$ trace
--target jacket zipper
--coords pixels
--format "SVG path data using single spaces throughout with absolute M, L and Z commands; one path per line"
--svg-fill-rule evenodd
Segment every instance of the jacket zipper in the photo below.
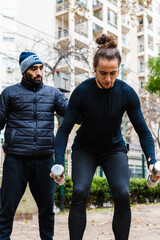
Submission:
M 34 89 L 33 102 L 33 109 L 34 113 L 33 118 L 34 123 L 33 121 L 34 127 L 34 139 L 33 142 L 34 140 L 33 145 L 33 153 L 35 153 L 36 149 L 37 134 L 37 121 L 36 117 L 37 119 L 36 112 L 36 90 L 34 87 L 33 91 Z

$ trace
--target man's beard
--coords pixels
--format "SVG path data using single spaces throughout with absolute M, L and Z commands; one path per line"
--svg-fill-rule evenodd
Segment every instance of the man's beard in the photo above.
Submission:
M 40 85 L 42 81 L 42 78 L 41 76 L 38 76 L 34 78 L 32 78 L 32 75 L 28 73 L 25 73 L 24 78 L 28 81 L 34 84 L 35 85 Z M 36 78 L 38 77 L 41 77 L 41 80 L 38 80 L 37 82 Z

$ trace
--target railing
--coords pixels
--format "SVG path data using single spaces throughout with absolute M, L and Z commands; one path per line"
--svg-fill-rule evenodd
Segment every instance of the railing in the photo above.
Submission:
M 128 20 L 124 17 L 123 16 L 121 22 L 123 23 L 121 24 L 128 28 L 130 28 L 130 27 L 129 23 L 130 24 L 129 20 Z
M 93 22 L 93 26 L 91 27 L 93 27 L 93 31 L 96 32 L 104 29 L 101 28 L 103 27 L 101 27 L 98 25 L 94 23 Z
M 130 44 L 123 36 L 122 38 L 122 46 L 129 49 L 130 48 Z
M 152 31 L 153 31 L 153 25 L 152 24 L 148 24 L 148 29 Z
M 69 2 L 67 1 L 56 5 L 56 13 L 62 11 L 67 10 L 69 7 Z
M 143 65 L 141 65 L 139 69 L 140 72 L 144 72 L 145 70 L 145 66 Z
M 138 27 L 137 25 L 137 32 L 140 32 L 144 30 L 144 29 L 143 25 L 139 25 Z
M 94 3 L 93 1 L 93 9 L 101 8 L 103 4 L 100 2 L 99 1 L 95 1 Z
M 148 48 L 153 51 L 153 43 L 148 43 Z
M 68 32 L 68 28 L 57 27 L 59 28 L 58 32 L 56 32 L 56 36 L 58 39 L 62 38 L 67 37 L 69 33 Z
M 78 28 L 80 27 L 75 27 L 75 32 L 87 38 L 88 36 L 89 35 L 80 29 Z
M 117 6 L 118 5 L 118 1 L 116 0 L 108 0 L 109 3 L 110 1 L 113 5 Z
M 139 45 L 138 50 L 139 52 L 143 52 L 144 50 L 144 45 Z

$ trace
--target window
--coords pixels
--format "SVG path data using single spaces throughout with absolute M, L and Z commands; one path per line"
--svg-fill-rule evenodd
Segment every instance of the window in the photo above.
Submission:
M 103 28 L 98 25 L 94 23 L 93 22 L 92 28 L 93 26 L 93 32 L 101 31 L 102 29 Z
M 102 20 L 102 9 L 101 9 L 94 11 L 94 16 L 99 19 Z
M 144 66 L 145 68 L 144 62 L 140 62 L 140 72 L 144 72 Z
M 14 59 L 13 58 L 5 57 L 2 59 L 2 63 L 4 67 L 5 67 L 8 72 L 12 72 L 13 71 Z
M 67 27 L 65 28 L 64 26 L 64 28 L 60 26 L 58 26 L 58 38 L 62 38 L 68 36 L 68 28 Z
M 116 26 L 117 26 L 117 14 L 115 12 L 108 8 L 108 22 Z
M 69 0 L 57 0 L 56 3 L 56 4 L 60 4 Z
M 84 6 L 88 5 L 87 4 L 87 1 L 85 0 L 76 0 L 76 2 Z
M 15 35 L 12 33 L 6 32 L 4 33 L 3 34 L 3 41 L 6 42 L 10 42 L 14 43 L 15 39 Z

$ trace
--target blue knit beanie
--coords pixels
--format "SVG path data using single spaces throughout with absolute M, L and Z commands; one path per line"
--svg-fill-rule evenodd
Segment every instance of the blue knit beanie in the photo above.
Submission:
M 32 65 L 37 64 L 38 64 L 38 63 L 43 65 L 43 63 L 35 53 L 29 52 L 22 52 L 19 57 L 19 63 L 21 70 L 22 76 Z

